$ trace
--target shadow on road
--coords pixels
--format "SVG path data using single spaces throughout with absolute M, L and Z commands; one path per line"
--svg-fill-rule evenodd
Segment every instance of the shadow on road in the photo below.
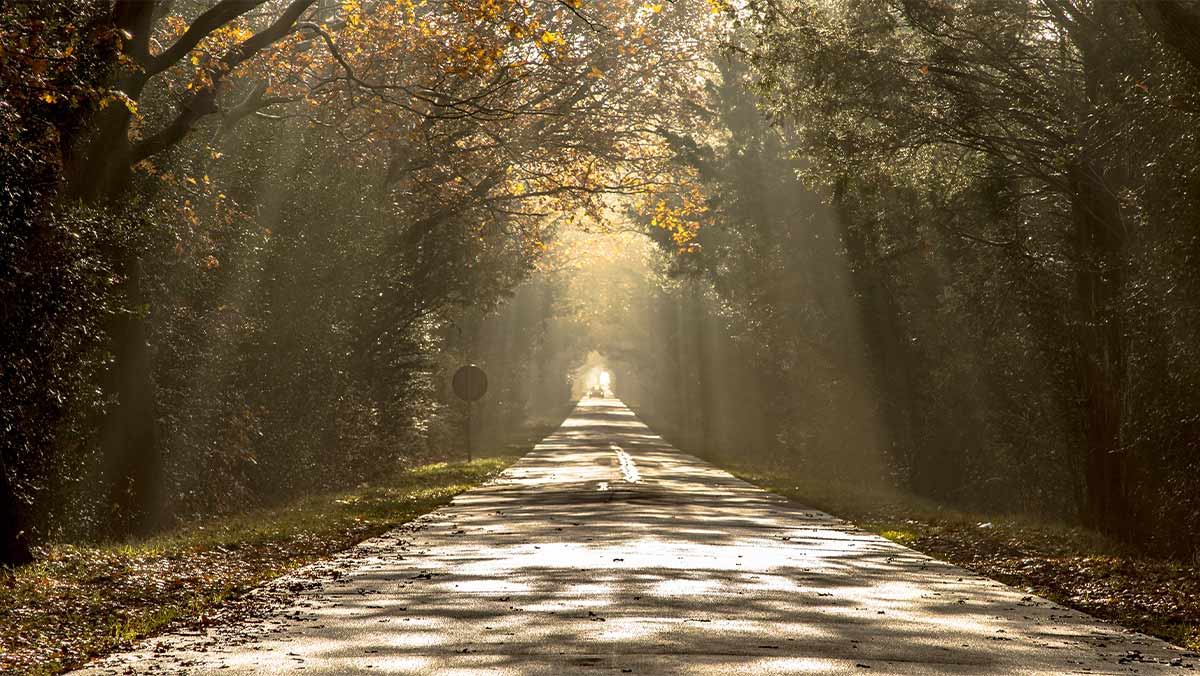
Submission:
M 258 629 L 252 642 L 238 645 L 219 633 L 194 643 L 166 641 L 162 654 L 140 661 L 142 669 L 169 663 L 200 673 L 265 673 L 303 667 L 306 673 L 621 673 L 860 673 L 985 674 L 1152 671 L 1183 654 L 1164 643 L 1128 633 L 932 559 L 751 486 L 706 463 L 672 449 L 617 400 L 590 400 L 497 483 L 464 494 L 413 532 L 398 532 L 366 543 L 341 562 L 336 579 L 298 591 L 288 609 Z

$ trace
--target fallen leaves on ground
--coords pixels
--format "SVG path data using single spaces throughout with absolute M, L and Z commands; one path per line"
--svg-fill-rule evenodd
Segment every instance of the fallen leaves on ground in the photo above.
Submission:
M 27 676 L 55 674 L 130 645 L 133 641 L 168 629 L 204 626 L 221 603 L 276 577 L 386 531 L 448 502 L 453 496 L 501 472 L 514 458 L 478 460 L 466 465 L 435 464 L 411 470 L 354 491 L 317 496 L 276 508 L 186 525 L 176 531 L 142 542 L 102 546 L 51 545 L 41 550 L 38 562 L 0 576 L 0 673 Z
M 967 525 L 921 522 L 915 523 L 916 537 L 911 547 L 1011 585 L 1030 589 L 1039 595 L 1133 629 L 1156 636 L 1192 650 L 1200 650 L 1200 568 L 1179 562 L 1122 552 L 1072 551 L 1062 543 L 1031 527 L 997 525 L 993 530 L 983 532 Z
M 1045 523 L 964 512 L 898 491 L 851 486 L 799 476 L 775 466 L 730 466 L 719 459 L 734 475 L 780 494 L 846 519 L 863 528 L 940 559 L 1135 630 L 1158 637 L 1191 650 L 1200 651 L 1200 565 L 1150 556 L 1109 540 L 1092 531 L 1057 523 Z

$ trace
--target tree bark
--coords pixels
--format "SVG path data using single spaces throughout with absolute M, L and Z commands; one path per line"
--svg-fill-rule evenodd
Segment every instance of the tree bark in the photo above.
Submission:
M 157 420 L 158 416 L 151 349 L 147 341 L 147 325 L 142 310 L 148 303 L 143 290 L 141 265 L 136 255 L 128 254 L 121 262 L 127 311 L 113 318 L 108 329 L 115 363 L 106 376 L 106 390 L 115 396 L 115 402 L 102 421 L 100 438 L 106 473 L 111 507 L 107 524 L 111 535 L 150 534 L 160 525 L 161 463 L 157 440 Z
M 25 504 L 22 504 L 12 486 L 12 481 L 2 457 L 0 457 L 0 515 L 4 515 L 0 522 L 0 567 L 15 567 L 32 562 L 33 558 L 29 540 L 22 525 L 27 523 Z
M 1072 35 L 1080 50 L 1084 90 L 1079 113 L 1079 151 L 1067 172 L 1075 263 L 1074 280 L 1075 321 L 1077 338 L 1076 359 L 1083 414 L 1087 520 L 1094 528 L 1128 541 L 1133 534 L 1129 486 L 1130 462 L 1123 441 L 1123 402 L 1127 380 L 1127 338 L 1119 306 L 1124 291 L 1126 232 L 1115 187 L 1123 182 L 1118 171 L 1110 171 L 1100 150 L 1111 136 L 1107 111 L 1118 85 L 1109 60 L 1110 36 L 1121 30 L 1120 6 L 1113 3 L 1095 4 L 1090 21 L 1072 26 Z
M 110 250 L 121 280 L 126 310 L 112 317 L 106 325 L 113 362 L 101 384 L 113 401 L 100 424 L 100 442 L 110 506 L 106 527 L 112 536 L 148 532 L 155 522 L 159 459 L 156 444 L 157 412 L 143 309 L 148 305 L 143 290 L 141 265 L 135 252 Z M 92 132 L 73 146 L 67 168 L 67 189 L 70 194 L 90 204 L 119 207 L 122 196 L 127 195 L 132 179 L 129 127 L 132 115 L 121 102 L 114 102 L 97 114 Z M 125 49 L 133 58 L 147 59 L 148 39 L 156 3 L 121 2 L 114 6 L 113 24 L 133 35 Z M 136 100 L 145 81 L 141 75 L 117 75 L 122 90 Z
M 1118 306 L 1124 280 L 1122 253 L 1125 242 L 1118 203 L 1094 165 L 1084 158 L 1071 170 L 1073 235 L 1076 258 L 1075 295 L 1077 331 L 1077 360 L 1084 414 L 1087 518 L 1093 527 L 1121 537 L 1128 537 L 1131 519 L 1128 489 L 1128 463 L 1122 441 L 1122 418 L 1126 376 L 1125 333 Z

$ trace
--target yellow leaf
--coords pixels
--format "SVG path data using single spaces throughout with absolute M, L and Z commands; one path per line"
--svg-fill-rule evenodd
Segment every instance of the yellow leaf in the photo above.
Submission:
M 51 104 L 56 102 L 57 98 L 55 94 L 51 92 L 45 92 L 40 98 L 47 103 Z

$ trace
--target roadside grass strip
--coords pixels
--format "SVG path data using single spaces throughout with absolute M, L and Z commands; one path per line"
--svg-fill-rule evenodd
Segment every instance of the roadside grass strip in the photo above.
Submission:
M 0 571 L 0 673 L 24 676 L 46 676 L 80 666 L 88 660 L 129 647 L 132 642 L 174 628 L 203 627 L 218 606 L 267 581 L 387 531 L 449 502 L 454 496 L 496 476 L 518 458 L 510 455 L 462 464 L 431 464 L 403 471 L 355 489 L 306 497 L 283 505 L 189 523 L 152 538 L 124 543 L 90 546 L 53 544 L 40 549 L 38 562 L 10 571 Z

